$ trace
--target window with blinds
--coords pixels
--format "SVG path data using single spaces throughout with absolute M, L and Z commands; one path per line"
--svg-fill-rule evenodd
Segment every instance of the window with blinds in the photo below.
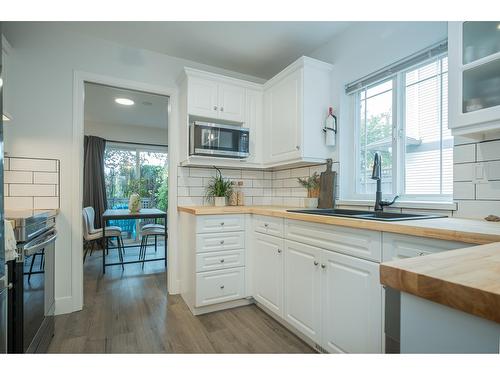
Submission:
M 422 200 L 429 199 L 452 200 L 453 139 L 447 125 L 448 117 L 448 60 L 446 54 L 435 55 L 408 67 L 407 63 L 400 71 L 391 70 L 382 80 L 357 89 L 352 95 L 355 102 L 355 120 L 356 154 L 355 183 L 356 197 L 371 196 L 375 191 L 377 182 L 371 179 L 374 154 L 378 152 L 382 158 L 382 193 L 389 195 L 399 195 L 407 199 Z

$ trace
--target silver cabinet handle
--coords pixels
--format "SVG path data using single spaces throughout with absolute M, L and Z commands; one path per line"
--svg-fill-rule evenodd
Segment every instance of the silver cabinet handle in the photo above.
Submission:
M 223 239 L 222 241 L 221 239 L 220 244 L 223 245 L 225 241 Z
M 226 223 L 222 222 L 220 224 L 221 226 L 225 226 L 223 225 Z
M 220 111 L 223 112 L 224 110 L 223 106 L 222 108 L 221 106 Z
M 319 263 L 316 261 L 314 261 L 314 265 L 317 266 L 318 266 Z
M 277 251 L 280 255 L 282 251 L 283 250 L 279 249 Z
M 300 146 L 298 144 L 296 147 L 297 150 L 300 150 Z
M 220 263 L 224 263 L 224 259 L 222 259 L 221 258 Z
M 223 285 L 219 287 L 221 288 L 219 289 L 224 289 L 224 285 Z
M 265 223 L 264 226 L 266 228 L 268 228 L 269 224 L 267 223 Z
M 326 265 L 325 264 L 321 264 L 321 268 L 324 269 L 326 268 Z
M 419 254 L 419 256 L 423 256 L 426 254 L 423 252 L 419 252 L 418 256 Z
M 212 108 L 216 111 L 218 107 L 216 106 L 215 106 Z

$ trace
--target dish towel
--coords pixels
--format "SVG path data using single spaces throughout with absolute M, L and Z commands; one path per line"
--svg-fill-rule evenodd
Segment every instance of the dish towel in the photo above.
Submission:
M 14 231 L 12 225 L 12 223 L 8 220 L 4 220 L 4 224 L 5 246 L 5 259 L 6 261 L 15 260 L 18 256 L 17 252 L 16 251 L 17 247 L 17 243 L 15 237 Z

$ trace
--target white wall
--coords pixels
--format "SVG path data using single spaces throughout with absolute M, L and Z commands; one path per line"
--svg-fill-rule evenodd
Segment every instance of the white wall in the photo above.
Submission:
M 345 84 L 349 83 L 412 54 L 437 42 L 447 38 L 447 22 L 356 22 L 341 33 L 337 35 L 327 43 L 311 53 L 309 56 L 334 64 L 333 79 L 333 94 L 332 103 L 334 110 L 338 115 L 339 127 L 339 143 L 334 158 L 340 162 L 340 197 L 345 196 L 345 190 L 352 191 L 353 188 L 351 182 L 348 163 L 342 163 L 342 160 L 352 160 L 353 140 L 350 102 L 345 94 Z
M 167 130 L 165 125 L 165 129 L 141 126 L 123 125 L 104 123 L 85 121 L 84 130 L 85 135 L 94 135 L 109 140 L 117 141 L 141 143 L 157 145 L 167 145 Z
M 72 297 L 76 286 L 72 282 L 72 266 L 73 262 L 72 235 L 78 223 L 72 223 L 72 211 L 74 206 L 81 203 L 73 201 L 74 192 L 78 187 L 73 184 L 72 166 L 75 158 L 80 158 L 77 150 L 73 148 L 73 75 L 75 70 L 114 77 L 119 79 L 141 82 L 154 86 L 168 88 L 176 88 L 175 82 L 184 66 L 189 66 L 251 80 L 261 83 L 260 79 L 222 70 L 148 51 L 130 48 L 103 40 L 64 31 L 61 25 L 37 23 L 15 23 L 5 23 L 4 32 L 13 49 L 6 62 L 8 75 L 5 80 L 4 102 L 14 120 L 4 128 L 5 151 L 14 156 L 52 158 L 61 160 L 61 208 L 58 220 L 59 237 L 56 248 L 56 308 L 58 313 L 71 312 L 75 306 Z M 170 178 L 176 178 L 176 168 L 170 174 Z M 176 163 L 171 154 L 171 162 Z

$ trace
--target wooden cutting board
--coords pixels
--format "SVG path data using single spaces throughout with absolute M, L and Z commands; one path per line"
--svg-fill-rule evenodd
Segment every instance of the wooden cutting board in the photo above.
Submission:
M 326 170 L 320 174 L 320 192 L 318 204 L 318 208 L 334 208 L 335 204 L 335 191 L 336 177 L 337 173 L 332 170 L 332 159 L 328 159 L 327 162 Z

